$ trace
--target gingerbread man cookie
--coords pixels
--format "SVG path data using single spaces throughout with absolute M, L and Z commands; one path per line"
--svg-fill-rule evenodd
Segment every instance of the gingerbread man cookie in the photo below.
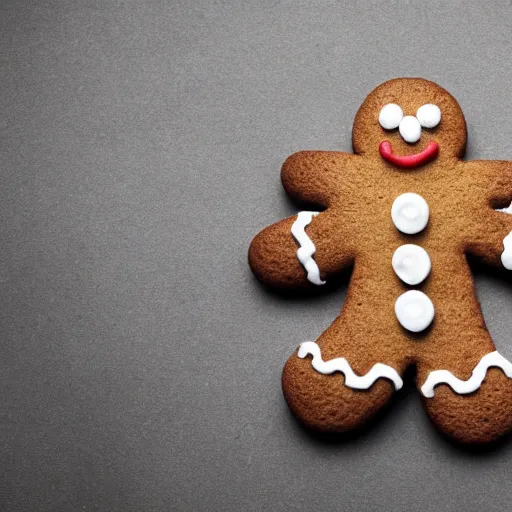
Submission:
M 512 364 L 496 351 L 480 310 L 466 256 L 471 255 L 486 264 L 512 270 L 512 216 L 502 209 L 512 201 L 512 161 L 462 161 L 466 143 L 466 123 L 459 104 L 446 90 L 427 80 L 409 78 L 390 80 L 372 91 L 358 110 L 353 127 L 353 154 L 328 151 L 303 151 L 290 156 L 283 165 L 281 177 L 286 192 L 297 201 L 311 205 L 309 209 L 266 228 L 255 237 L 249 249 L 249 263 L 255 275 L 264 283 L 277 288 L 322 287 L 345 267 L 354 267 L 342 312 L 316 341 L 304 341 L 285 364 L 282 380 L 284 395 L 293 414 L 309 428 L 329 432 L 343 432 L 356 428 L 371 418 L 403 384 L 402 377 L 407 367 L 416 366 L 416 382 L 428 415 L 441 431 L 459 442 L 474 443 L 493 441 L 512 428 Z

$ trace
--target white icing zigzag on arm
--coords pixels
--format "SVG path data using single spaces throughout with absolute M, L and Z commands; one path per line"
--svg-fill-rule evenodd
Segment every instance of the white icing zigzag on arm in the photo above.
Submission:
M 298 213 L 296 221 L 292 224 L 291 233 L 300 246 L 297 252 L 297 257 L 307 272 L 307 279 L 312 283 L 316 285 L 322 285 L 326 282 L 321 280 L 319 268 L 312 256 L 316 251 L 316 247 L 305 231 L 305 227 L 311 223 L 313 217 L 318 215 L 320 212 L 313 212 L 303 211 Z
M 313 355 L 312 364 L 313 368 L 318 372 L 322 374 L 331 374 L 335 372 L 340 372 L 344 374 L 346 386 L 355 389 L 369 389 L 378 378 L 386 378 L 393 382 L 396 390 L 402 389 L 403 381 L 395 369 L 382 363 L 378 363 L 373 366 L 368 373 L 362 376 L 355 375 L 348 361 L 344 358 L 336 358 L 329 361 L 323 361 L 320 348 L 315 342 L 305 342 L 300 345 L 298 353 L 298 358 L 304 358 L 308 355 Z
M 512 270 L 512 231 L 503 239 L 504 250 L 501 256 L 501 260 L 504 267 L 508 270 Z
M 474 392 L 479 388 L 486 376 L 487 370 L 491 367 L 497 367 L 501 368 L 507 377 L 512 378 L 512 364 L 496 351 L 482 357 L 480 361 L 474 369 L 470 378 L 466 381 L 458 379 L 449 370 L 437 370 L 430 373 L 427 379 L 421 388 L 421 392 L 426 397 L 431 399 L 434 395 L 434 387 L 439 384 L 448 384 L 457 394 L 468 394 Z
M 512 270 L 512 231 L 503 239 L 504 250 L 501 256 L 501 260 L 504 267 L 508 270 Z M 496 211 L 507 214 L 512 215 L 512 202 L 509 207 L 506 208 L 496 209 Z

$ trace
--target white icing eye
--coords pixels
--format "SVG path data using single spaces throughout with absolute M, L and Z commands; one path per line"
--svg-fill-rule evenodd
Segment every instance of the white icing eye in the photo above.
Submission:
M 427 128 L 433 128 L 438 125 L 441 119 L 441 112 L 438 106 L 433 104 L 426 104 L 417 109 L 416 117 L 422 127 Z
M 411 143 L 415 143 L 420 139 L 421 135 L 421 127 L 419 121 L 413 116 L 405 116 L 402 120 L 399 125 L 399 131 L 402 137 L 406 142 Z
M 379 123 L 384 129 L 389 130 L 396 129 L 399 125 L 403 117 L 403 112 L 400 106 L 394 103 L 390 103 L 385 105 L 381 110 L 379 116 Z

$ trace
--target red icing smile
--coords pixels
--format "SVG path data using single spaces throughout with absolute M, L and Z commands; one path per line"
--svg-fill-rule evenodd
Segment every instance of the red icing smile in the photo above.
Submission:
M 418 153 L 409 155 L 394 155 L 390 141 L 384 140 L 379 145 L 379 151 L 382 158 L 398 167 L 405 168 L 415 168 L 436 158 L 439 152 L 439 144 L 434 141 L 429 142 L 426 148 L 422 151 Z

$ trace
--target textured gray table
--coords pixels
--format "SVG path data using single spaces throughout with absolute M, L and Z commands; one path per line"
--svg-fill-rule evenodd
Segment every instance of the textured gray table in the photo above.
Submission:
M 1 321 L 0 364 L 0 508 L 7 510 L 145 510 L 208 511 L 313 510 L 372 511 L 509 510 L 511 497 L 512 440 L 485 452 L 460 451 L 439 437 L 423 414 L 416 391 L 410 385 L 376 426 L 347 443 L 329 443 L 305 433 L 290 417 L 280 392 L 281 366 L 300 341 L 314 338 L 336 317 L 346 289 L 320 297 L 286 299 L 266 292 L 254 280 L 246 264 L 246 248 L 258 229 L 296 211 L 280 189 L 279 168 L 286 156 L 300 149 L 350 149 L 351 122 L 360 102 L 375 85 L 394 76 L 422 76 L 443 84 L 461 103 L 469 124 L 469 158 L 512 159 L 512 3 L 423 2 L 323 1 L 104 1 L 2 1 L 0 7 Z M 500 352 L 512 358 L 512 285 L 493 276 L 479 274 L 476 282 L 486 318 Z

